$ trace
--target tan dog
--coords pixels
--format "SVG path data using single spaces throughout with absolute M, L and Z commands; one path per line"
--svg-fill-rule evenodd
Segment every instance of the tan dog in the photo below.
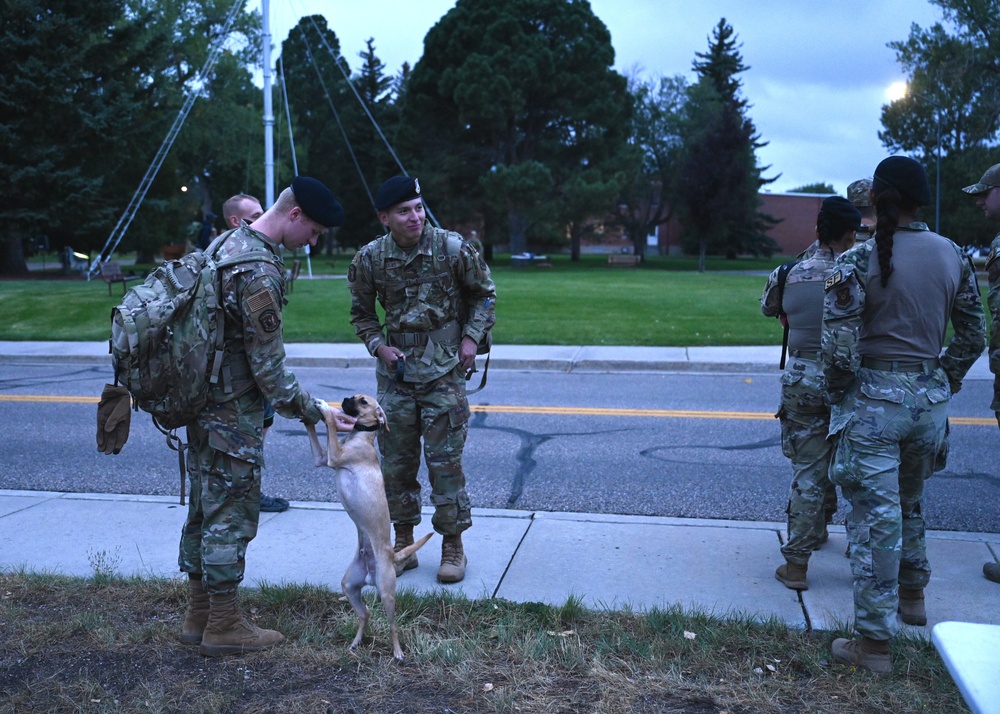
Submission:
M 324 450 L 314 426 L 306 426 L 316 467 L 327 466 L 335 470 L 339 498 L 358 529 L 358 548 L 342 580 L 342 590 L 359 616 L 359 628 L 350 648 L 359 645 L 371 614 L 361 596 L 362 587 L 368 583 L 376 586 L 390 625 L 394 656 L 398 661 L 404 658 L 398 637 L 395 616 L 396 563 L 404 560 L 426 543 L 433 534 L 429 534 L 395 554 L 391 540 L 391 524 L 381 469 L 374 443 L 378 427 L 383 426 L 387 429 L 385 414 L 376 400 L 369 396 L 360 394 L 343 399 L 342 408 L 347 415 L 357 418 L 354 430 L 348 433 L 342 444 L 337 436 L 333 410 L 321 403 L 327 430 L 329 448 Z

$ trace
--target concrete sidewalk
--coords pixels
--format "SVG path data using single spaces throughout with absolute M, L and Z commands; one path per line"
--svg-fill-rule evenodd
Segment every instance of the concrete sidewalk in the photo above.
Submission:
M 475 599 L 493 597 L 561 605 L 574 595 L 590 608 L 644 610 L 675 605 L 716 614 L 743 613 L 761 619 L 776 618 L 800 629 L 827 629 L 853 620 L 852 582 L 843 527 L 832 527 L 829 542 L 810 559 L 809 590 L 798 594 L 782 586 L 772 574 L 782 560 L 779 549 L 784 524 L 584 514 L 474 509 L 474 526 L 464 539 L 470 564 L 464 582 L 444 587 L 435 581 L 441 538 L 435 535 L 420 554 L 421 566 L 401 577 L 397 586 L 428 594 L 443 588 Z M 178 541 L 186 510 L 172 497 L 0 490 L 0 571 L 24 570 L 88 577 L 98 572 L 151 577 L 181 577 L 176 566 Z M 247 557 L 247 585 L 310 583 L 339 591 L 341 578 L 356 545 L 356 528 L 340 504 L 295 502 L 286 513 L 261 513 L 260 529 Z M 932 625 L 946 620 L 1000 625 L 999 586 L 984 579 L 981 564 L 1000 555 L 1000 534 L 930 532 L 927 547 L 934 572 L 927 592 L 928 627 L 903 629 L 929 638 Z M 430 510 L 416 532 L 418 536 L 430 530 Z
M 490 369 L 501 369 L 610 372 L 624 371 L 779 372 L 780 346 L 686 347 L 556 346 L 515 345 L 495 345 L 491 354 Z M 0 360 L 10 363 L 26 363 L 40 360 L 74 362 L 91 362 L 95 360 L 110 360 L 108 342 L 28 342 L 0 341 Z M 350 368 L 356 367 L 373 368 L 374 360 L 360 343 L 293 343 L 286 345 L 287 364 L 292 368 L 300 366 Z M 967 375 L 967 379 L 992 379 L 987 357 L 984 353 Z

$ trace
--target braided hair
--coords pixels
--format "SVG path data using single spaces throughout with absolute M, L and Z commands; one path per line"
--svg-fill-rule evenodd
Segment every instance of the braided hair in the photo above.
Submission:
M 893 268 L 891 263 L 894 235 L 898 227 L 900 208 L 903 199 L 898 190 L 890 186 L 887 186 L 875 196 L 876 220 L 875 241 L 880 272 L 881 286 L 886 287 Z
M 876 214 L 876 227 L 875 238 L 882 288 L 886 287 L 889 278 L 893 271 L 892 262 L 892 253 L 895 233 L 898 229 L 900 215 L 904 213 L 913 214 L 920 206 L 929 204 L 930 190 L 923 167 L 912 158 L 901 156 L 893 156 L 882 161 L 876 169 L 872 181 L 872 189 Z

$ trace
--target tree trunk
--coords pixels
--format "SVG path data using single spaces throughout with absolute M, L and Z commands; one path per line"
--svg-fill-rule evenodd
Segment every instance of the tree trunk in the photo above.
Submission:
M 508 213 L 509 250 L 512 255 L 518 255 L 526 252 L 527 244 L 526 233 L 529 222 L 512 209 Z
M 0 241 L 0 276 L 22 277 L 27 276 L 29 272 L 23 250 L 23 245 L 20 237 L 12 237 Z
M 577 223 L 570 226 L 570 230 L 571 262 L 580 262 L 581 246 L 581 235 L 582 231 L 577 227 Z
M 699 244 L 699 254 L 698 271 L 702 273 L 706 270 L 707 241 L 708 239 L 702 238 Z

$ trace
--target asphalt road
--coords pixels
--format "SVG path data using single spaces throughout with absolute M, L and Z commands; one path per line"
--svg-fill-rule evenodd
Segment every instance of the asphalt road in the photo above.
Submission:
M 602 374 L 491 370 L 488 388 L 470 398 L 474 410 L 465 462 L 470 496 L 477 507 L 772 521 L 782 521 L 791 469 L 781 453 L 778 422 L 771 416 L 777 407 L 778 373 L 624 373 Z M 0 439 L 0 489 L 177 495 L 180 480 L 177 457 L 145 413 L 134 414 L 131 438 L 119 456 L 98 453 L 94 433 L 97 396 L 111 373 L 106 364 L 52 363 L 0 365 L 0 411 L 4 416 Z M 953 426 L 948 467 L 927 483 L 924 512 L 928 528 L 1000 533 L 1000 432 L 987 410 L 993 385 L 986 380 L 970 380 L 952 403 Z M 336 501 L 331 471 L 313 468 L 302 425 L 279 417 L 267 440 L 263 492 L 295 500 Z M 300 368 L 296 372 L 309 392 L 333 402 L 358 392 L 374 393 L 374 374 L 367 369 Z

